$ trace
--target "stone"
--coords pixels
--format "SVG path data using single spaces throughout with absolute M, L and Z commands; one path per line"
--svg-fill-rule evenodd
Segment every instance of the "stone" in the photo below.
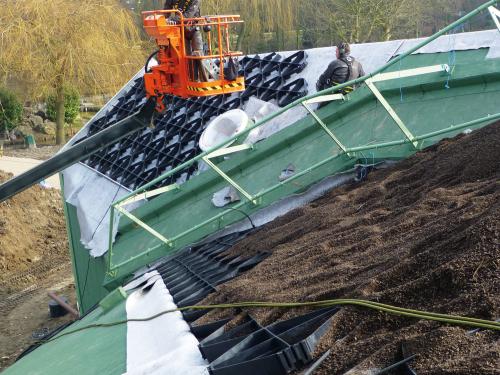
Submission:
M 56 123 L 51 121 L 46 121 L 43 125 L 43 134 L 51 135 L 55 135 L 56 133 Z
M 36 128 L 43 127 L 44 122 L 43 118 L 37 115 L 30 115 L 28 118 L 28 120 L 32 123 L 32 127 L 36 130 L 39 130 Z

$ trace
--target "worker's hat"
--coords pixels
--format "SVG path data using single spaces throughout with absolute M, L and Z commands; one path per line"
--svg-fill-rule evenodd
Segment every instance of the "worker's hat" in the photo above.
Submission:
M 349 54 L 350 52 L 350 47 L 349 43 L 345 42 L 340 42 L 337 46 L 338 51 L 340 55 Z

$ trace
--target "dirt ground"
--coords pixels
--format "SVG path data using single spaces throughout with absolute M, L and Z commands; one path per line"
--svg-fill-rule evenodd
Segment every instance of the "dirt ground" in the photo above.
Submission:
M 65 222 L 60 191 L 53 189 L 46 189 L 37 185 L 0 204 L 0 282 L 15 272 L 25 271 L 41 261 L 49 261 L 53 264 L 58 260 L 67 260 L 68 249 Z M 11 176 L 0 171 L 0 182 Z
M 22 148 L 13 148 L 9 147 L 4 149 L 4 155 L 7 156 L 15 157 L 28 158 L 40 160 L 44 160 L 48 159 L 60 150 L 62 146 L 40 146 L 34 149 Z
M 35 186 L 0 204 L 0 370 L 14 361 L 18 354 L 34 342 L 31 335 L 34 331 L 46 328 L 50 330 L 69 320 L 69 316 L 57 319 L 49 319 L 47 290 L 54 290 L 59 294 L 65 295 L 74 306 L 75 302 L 74 291 L 68 248 L 67 236 L 60 192 L 54 189 L 45 189 L 39 186 Z M 6 179 L 10 176 L 0 171 L 0 182 Z
M 229 250 L 230 255 L 268 251 L 273 254 L 255 268 L 236 279 L 223 285 L 203 303 L 214 303 L 265 300 L 283 302 L 346 298 L 361 298 L 408 308 L 475 317 L 493 320 L 500 318 L 500 122 L 472 133 L 442 142 L 392 167 L 371 173 L 366 181 L 338 188 L 306 207 L 298 209 L 274 221 Z M 399 317 L 348 307 L 337 314 L 330 329 L 321 342 L 317 352 L 318 356 L 329 349 L 333 350 L 315 374 L 366 374 L 394 363 L 402 345 L 417 357 L 410 364 L 418 374 L 500 374 L 500 333 L 484 332 L 468 335 L 468 329 Z M 305 312 L 276 310 L 252 310 L 252 315 L 265 324 Z M 203 319 L 211 320 L 225 313 L 213 312 Z

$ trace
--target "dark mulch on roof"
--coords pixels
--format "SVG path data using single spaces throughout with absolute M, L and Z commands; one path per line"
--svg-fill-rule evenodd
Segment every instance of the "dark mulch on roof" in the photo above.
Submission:
M 272 255 L 257 267 L 223 286 L 204 303 L 255 300 L 278 301 L 308 301 L 346 297 L 368 299 L 404 307 L 494 320 L 500 318 L 500 161 L 500 122 L 472 133 L 445 140 L 390 168 L 372 173 L 364 183 L 345 186 L 334 190 L 321 199 L 276 220 L 229 250 L 233 254 L 249 255 L 257 251 L 272 251 Z M 500 374 L 500 333 L 487 332 L 467 335 L 469 329 L 399 317 L 349 307 L 342 310 L 334 320 L 333 326 L 322 341 L 317 355 L 331 347 L 332 353 L 319 369 L 318 374 L 341 374 L 353 369 L 355 374 L 392 364 L 401 344 L 417 355 L 411 366 L 420 374 Z M 263 324 L 297 314 L 304 311 L 262 310 L 251 311 Z M 208 320 L 228 313 L 215 312 L 203 319 Z

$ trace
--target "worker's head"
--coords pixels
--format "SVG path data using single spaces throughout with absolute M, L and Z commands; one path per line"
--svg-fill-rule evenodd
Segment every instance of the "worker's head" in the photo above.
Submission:
M 342 42 L 337 45 L 336 55 L 337 53 L 337 58 L 339 58 L 345 55 L 349 55 L 350 53 L 350 45 L 346 42 Z

